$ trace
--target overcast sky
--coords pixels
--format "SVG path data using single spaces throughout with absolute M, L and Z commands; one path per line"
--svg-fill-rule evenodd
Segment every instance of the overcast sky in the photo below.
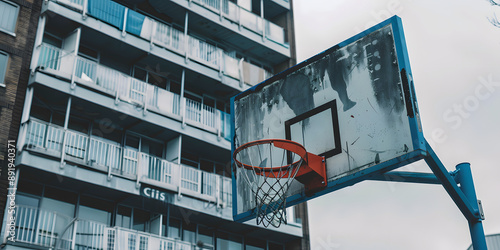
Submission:
M 496 10 L 485 0 L 364 0 L 294 0 L 295 27 L 298 59 L 302 61 L 352 36 L 393 15 L 397 15 L 402 18 L 421 116 L 424 134 L 448 170 L 454 170 L 457 163 L 470 162 L 478 196 L 483 202 L 486 219 L 483 223 L 486 234 L 500 233 L 500 106 L 500 28 L 496 28 L 487 20 Z M 358 184 L 308 202 L 312 249 L 451 249 L 466 249 L 471 242 L 467 222 L 441 185 L 405 184 L 372 181 Z M 418 162 L 404 168 L 413 171 L 430 171 L 425 162 Z M 500 18 L 500 9 L 496 11 Z

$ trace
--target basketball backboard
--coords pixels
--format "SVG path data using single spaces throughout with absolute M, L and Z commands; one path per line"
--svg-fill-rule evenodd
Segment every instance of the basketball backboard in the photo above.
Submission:
M 275 76 L 232 98 L 231 108 L 233 132 L 232 151 L 248 142 L 265 139 L 288 139 L 302 144 L 308 152 L 326 157 L 327 187 L 313 194 L 305 192 L 304 185 L 297 181 L 293 182 L 287 192 L 286 206 L 290 206 L 364 180 L 373 175 L 388 171 L 420 159 L 424 153 L 425 147 L 401 22 L 400 18 L 395 16 Z M 235 167 L 233 162 L 233 212 L 235 221 L 244 221 L 255 217 L 255 198 L 242 177 L 242 172 L 247 170 Z

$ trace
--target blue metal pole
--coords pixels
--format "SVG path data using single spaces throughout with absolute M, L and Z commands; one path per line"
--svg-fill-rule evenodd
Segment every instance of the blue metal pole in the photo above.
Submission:
M 478 203 L 471 171 L 470 163 L 461 163 L 456 166 L 458 173 L 457 180 L 460 184 L 460 188 L 475 210 L 479 211 Z M 469 227 L 472 241 L 473 249 L 476 250 L 487 250 L 486 240 L 482 223 L 482 220 L 478 218 L 474 219 L 468 219 Z

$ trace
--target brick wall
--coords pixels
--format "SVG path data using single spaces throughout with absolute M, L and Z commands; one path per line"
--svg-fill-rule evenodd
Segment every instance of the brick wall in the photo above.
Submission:
M 31 58 L 41 7 L 43 1 L 37 0 L 9 0 L 19 6 L 19 12 L 16 25 L 15 36 L 0 32 L 0 50 L 7 53 L 9 57 L 5 80 L 6 88 L 0 87 L 0 164 L 1 168 L 0 179 L 0 218 L 4 217 L 5 206 L 7 198 L 7 190 L 8 186 L 7 179 L 7 140 L 17 140 L 20 123 L 29 76 L 29 69 Z M 2 222 L 4 221 L 0 220 L 0 228 L 3 227 Z

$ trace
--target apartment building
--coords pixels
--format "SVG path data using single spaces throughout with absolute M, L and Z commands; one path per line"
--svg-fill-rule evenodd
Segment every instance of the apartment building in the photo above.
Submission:
M 31 62 L 27 65 L 25 74 L 29 77 L 20 111 L 19 134 L 16 141 L 15 166 L 11 165 L 1 176 L 13 176 L 8 182 L 10 194 L 15 191 L 16 196 L 8 196 L 2 230 L 4 249 L 274 249 L 309 249 L 306 204 L 288 209 L 288 224 L 277 228 L 264 228 L 252 221 L 243 224 L 232 221 L 231 155 L 229 102 L 230 97 L 295 64 L 295 52 L 292 2 L 286 0 L 45 0 L 41 3 L 41 9 L 33 35 Z M 13 2 L 9 0 L 0 0 L 0 4 Z
M 25 93 L 29 78 L 29 67 L 32 56 L 33 47 L 41 6 L 41 2 L 32 0 L 0 0 L 0 169 L 0 218 L 4 218 L 4 209 L 6 204 L 8 191 L 8 165 L 15 158 L 8 158 L 9 149 L 15 151 L 15 147 L 17 138 L 24 101 Z M 8 145 L 10 142 L 10 149 Z

